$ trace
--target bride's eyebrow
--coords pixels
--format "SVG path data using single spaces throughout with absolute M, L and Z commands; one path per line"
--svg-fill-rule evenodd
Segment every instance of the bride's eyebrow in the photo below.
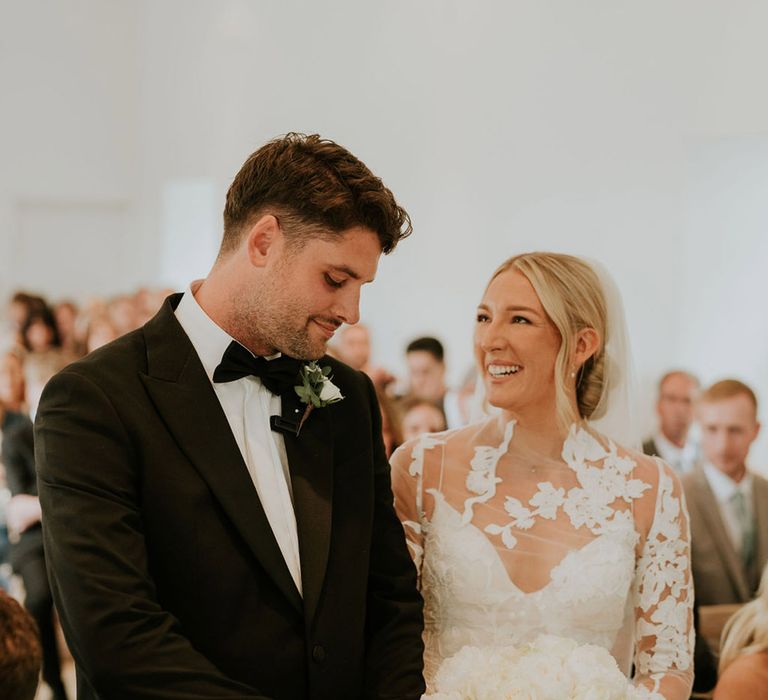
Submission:
M 530 307 L 522 306 L 511 305 L 506 307 L 505 311 L 510 312 L 523 312 L 533 314 L 537 314 L 538 316 L 538 311 Z
M 530 307 L 513 305 L 505 307 L 504 311 L 514 313 L 519 312 L 523 312 L 536 315 L 540 315 L 537 310 Z M 488 311 L 490 310 L 488 306 L 481 303 L 476 307 L 480 310 Z

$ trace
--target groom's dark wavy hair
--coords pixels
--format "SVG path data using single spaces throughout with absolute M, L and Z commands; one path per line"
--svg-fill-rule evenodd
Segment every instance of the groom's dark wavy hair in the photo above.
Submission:
M 400 240 L 411 234 L 412 227 L 409 215 L 396 201 L 391 191 L 358 159 L 343 147 L 316 134 L 289 133 L 267 143 L 250 156 L 235 177 L 227 193 L 224 215 L 224 233 L 219 256 L 225 255 L 238 247 L 248 226 L 264 214 L 271 213 L 277 217 L 290 245 L 298 245 L 310 238 L 329 237 L 355 226 L 361 226 L 376 232 L 384 254 L 391 252 Z

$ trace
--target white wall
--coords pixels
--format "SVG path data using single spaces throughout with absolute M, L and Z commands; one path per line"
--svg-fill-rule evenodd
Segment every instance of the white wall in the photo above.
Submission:
M 33 285 L 38 292 L 57 294 L 63 284 L 68 295 L 83 296 L 90 292 L 108 293 L 112 284 L 125 289 L 143 278 L 146 256 L 142 240 L 126 240 L 136 234 L 133 225 L 137 122 L 136 23 L 137 9 L 130 3 L 77 0 L 57 1 L 2 2 L 0 54 L 0 243 L 0 293 L 4 297 L 14 288 Z M 57 238 L 72 240 L 71 255 L 60 255 L 65 246 Z M 109 259 L 99 259 L 106 250 L 114 251 Z M 54 211 L 60 214 L 61 227 L 57 227 Z
M 752 453 L 753 461 L 765 469 L 768 464 L 768 355 L 768 267 L 768 134 L 761 136 L 744 136 L 711 140 L 691 148 L 686 248 L 692 263 L 685 268 L 679 353 L 707 384 L 727 376 L 741 379 L 757 389 L 763 404 L 762 416 L 766 427 Z
M 416 334 L 435 333 L 446 341 L 453 378 L 460 376 L 470 361 L 469 341 L 474 308 L 490 271 L 507 255 L 534 248 L 567 251 L 598 258 L 612 270 L 623 293 L 648 406 L 656 376 L 669 366 L 691 366 L 706 381 L 729 373 L 751 380 L 768 403 L 765 351 L 766 324 L 755 301 L 765 297 L 765 200 L 761 188 L 768 158 L 762 139 L 768 129 L 768 96 L 762 86 L 768 50 L 762 31 L 768 21 L 768 5 L 758 2 L 513 1 L 397 0 L 385 3 L 222 0 L 145 0 L 133 3 L 55 2 L 29 66 L 24 64 L 21 37 L 12 46 L 14 90 L 32 94 L 31 104 L 17 108 L 14 127 L 25 146 L 13 145 L 15 158 L 29 154 L 37 164 L 53 146 L 60 156 L 43 194 L 129 198 L 137 238 L 136 283 L 153 273 L 164 284 L 184 277 L 183 261 L 149 256 L 148 249 L 175 250 L 183 239 L 178 197 L 169 215 L 167 192 L 181 182 L 207 182 L 204 204 L 190 194 L 190 207 L 208 222 L 218 216 L 227 186 L 245 157 L 268 138 L 290 130 L 317 131 L 348 146 L 383 177 L 412 215 L 416 233 L 381 264 L 379 279 L 364 298 L 363 311 L 376 336 L 379 359 L 399 368 L 403 345 Z M 43 121 L 55 137 L 35 138 L 46 92 L 35 87 L 51 63 L 58 80 L 69 86 Z M 0 225 L 11 231 L 7 189 L 14 182 L 14 195 L 37 186 L 36 168 L 28 168 L 20 190 L 8 165 L 1 165 Z M 188 275 L 197 274 L 214 236 L 198 225 Z M 13 8 L 18 35 L 35 36 L 35 2 Z M 727 313 L 728 323 L 718 326 L 708 316 L 714 298 Z M 72 28 L 67 42 L 54 30 L 67 19 Z M 768 466 L 768 447 L 760 446 L 756 460 Z M 737 215 L 743 195 L 751 199 L 750 211 Z M 71 170 L 60 165 L 75 158 L 80 164 Z

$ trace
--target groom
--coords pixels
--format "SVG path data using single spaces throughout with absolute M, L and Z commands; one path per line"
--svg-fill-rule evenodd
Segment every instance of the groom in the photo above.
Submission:
M 222 247 L 208 278 L 171 297 L 151 322 L 65 369 L 47 385 L 37 416 L 36 452 L 46 551 L 55 602 L 76 663 L 80 700 L 200 699 L 353 700 L 380 698 L 417 700 L 422 692 L 422 607 L 402 530 L 393 510 L 389 472 L 381 437 L 381 415 L 368 377 L 324 355 L 327 343 L 341 323 L 357 323 L 360 288 L 374 279 L 379 258 L 412 231 L 408 215 L 366 166 L 341 146 L 318 137 L 292 134 L 264 145 L 247 160 L 227 192 Z

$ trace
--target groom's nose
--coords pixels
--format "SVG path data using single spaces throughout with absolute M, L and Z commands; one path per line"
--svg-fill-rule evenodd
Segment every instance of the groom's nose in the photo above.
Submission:
M 336 303 L 333 309 L 334 316 L 344 323 L 352 325 L 358 322 L 360 317 L 359 312 L 360 291 L 359 287 L 355 288 L 350 285 L 350 287 L 337 296 Z

